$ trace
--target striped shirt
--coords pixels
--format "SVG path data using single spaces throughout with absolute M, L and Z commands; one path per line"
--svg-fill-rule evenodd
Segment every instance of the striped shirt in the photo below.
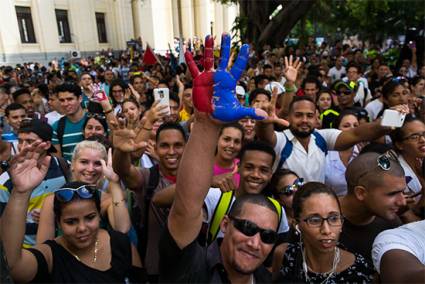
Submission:
M 32 191 L 27 210 L 25 235 L 24 240 L 23 247 L 27 248 L 35 245 L 36 241 L 36 235 L 38 227 L 38 223 L 33 220 L 32 215 L 33 210 L 37 209 L 41 209 L 44 200 L 46 196 L 54 192 L 63 186 L 66 182 L 63 171 L 56 157 L 52 157 L 48 171 L 43 181 Z M 0 214 L 1 216 L 8 202 L 13 188 L 13 184 L 7 171 L 0 176 Z
M 79 121 L 75 123 L 66 118 L 64 133 L 61 147 L 62 151 L 62 155 L 66 160 L 71 161 L 73 151 L 76 145 L 80 142 L 84 140 L 83 133 L 83 125 L 87 118 L 87 114 L 85 112 L 83 118 Z M 57 134 L 58 126 L 60 121 L 58 121 L 53 124 L 53 130 L 52 145 L 59 145 L 59 140 Z

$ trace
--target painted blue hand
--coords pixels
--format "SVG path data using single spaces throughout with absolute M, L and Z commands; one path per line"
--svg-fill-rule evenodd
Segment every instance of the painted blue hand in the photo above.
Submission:
M 218 69 L 215 71 L 214 78 L 213 108 L 214 110 L 212 116 L 216 119 L 225 122 L 229 122 L 236 121 L 245 117 L 248 117 L 259 120 L 263 119 L 267 117 L 267 113 L 260 109 L 250 108 L 242 106 L 238 100 L 235 91 L 237 82 L 245 69 L 249 55 L 249 45 L 243 44 L 237 58 L 230 72 L 226 70 L 230 55 L 230 35 L 223 33 L 221 45 L 221 56 Z

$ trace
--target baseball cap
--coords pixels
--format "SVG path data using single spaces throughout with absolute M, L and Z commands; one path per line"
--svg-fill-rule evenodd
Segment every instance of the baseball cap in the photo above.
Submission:
M 339 80 L 334 83 L 333 90 L 338 91 L 339 91 L 340 88 L 344 87 L 348 90 L 352 91 L 355 89 L 351 87 L 350 84 L 342 80 Z
M 47 123 L 39 119 L 26 119 L 22 121 L 19 131 L 20 132 L 28 133 L 29 132 L 35 133 L 42 141 L 47 142 L 51 142 L 53 134 L 53 130 L 51 126 Z M 49 153 L 57 153 L 56 149 L 52 144 L 51 146 L 48 150 Z

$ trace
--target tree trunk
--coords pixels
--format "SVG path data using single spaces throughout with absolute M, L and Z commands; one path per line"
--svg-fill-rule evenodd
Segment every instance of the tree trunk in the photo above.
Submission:
M 285 1 L 285 5 L 281 11 L 272 19 L 262 31 L 260 36 L 258 40 L 259 45 L 266 43 L 272 44 L 281 43 L 283 39 L 287 36 L 298 21 L 302 16 L 304 16 L 315 2 L 317 0 L 293 0 L 291 1 Z

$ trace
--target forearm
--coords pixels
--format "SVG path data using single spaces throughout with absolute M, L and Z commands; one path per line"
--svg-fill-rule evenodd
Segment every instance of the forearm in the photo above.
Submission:
M 391 128 L 381 126 L 381 121 L 382 120 L 378 119 L 371 123 L 366 123 L 359 126 L 348 131 L 344 131 L 339 135 L 335 144 L 335 150 L 339 151 L 347 149 L 358 143 L 366 141 L 371 141 L 379 138 L 387 134 L 391 131 Z
M 108 213 L 108 217 L 111 222 L 112 228 L 117 231 L 124 233 L 126 233 L 130 230 L 131 222 L 128 210 L 126 205 L 127 205 L 125 197 L 125 191 L 123 191 L 119 182 L 115 182 L 111 181 L 109 184 L 109 192 L 112 197 L 112 202 L 109 208 Z
M 43 204 L 40 214 L 40 218 L 36 238 L 36 243 L 39 244 L 43 243 L 47 240 L 51 240 L 55 238 L 55 219 L 53 207 L 53 201 L 54 197 L 53 194 L 46 197 Z
M 203 122 L 197 121 L 194 125 L 189 141 L 186 146 L 180 164 L 177 179 L 175 198 L 168 219 L 168 226 L 170 233 L 180 248 L 184 248 L 194 240 L 199 233 L 202 221 L 202 208 L 204 200 L 210 186 L 213 174 L 214 155 L 217 143 L 219 127 L 206 119 Z
M 11 195 L 2 217 L 2 238 L 4 246 L 6 258 L 7 258 L 9 266 L 12 270 L 14 266 L 18 263 L 21 258 L 22 254 L 22 246 L 24 238 L 25 233 L 25 229 L 26 217 L 29 200 L 31 194 L 30 192 L 23 194 L 13 191 Z
M 121 180 L 123 180 L 127 187 L 131 189 L 134 189 L 141 185 L 139 179 L 139 175 L 137 174 L 137 170 L 132 164 L 131 157 L 131 153 L 125 152 L 115 149 L 113 153 L 113 168 L 115 172 L 119 176 Z
M 170 186 L 159 191 L 155 193 L 152 199 L 152 201 L 156 206 L 161 207 L 167 208 L 171 207 L 175 197 L 175 191 L 176 185 L 174 184 Z
M 274 128 L 272 123 L 267 123 L 259 121 L 257 121 L 256 124 L 255 128 L 255 132 L 257 136 L 260 140 L 266 141 L 266 142 L 271 144 L 274 147 L 276 143 L 276 137 L 274 132 Z

